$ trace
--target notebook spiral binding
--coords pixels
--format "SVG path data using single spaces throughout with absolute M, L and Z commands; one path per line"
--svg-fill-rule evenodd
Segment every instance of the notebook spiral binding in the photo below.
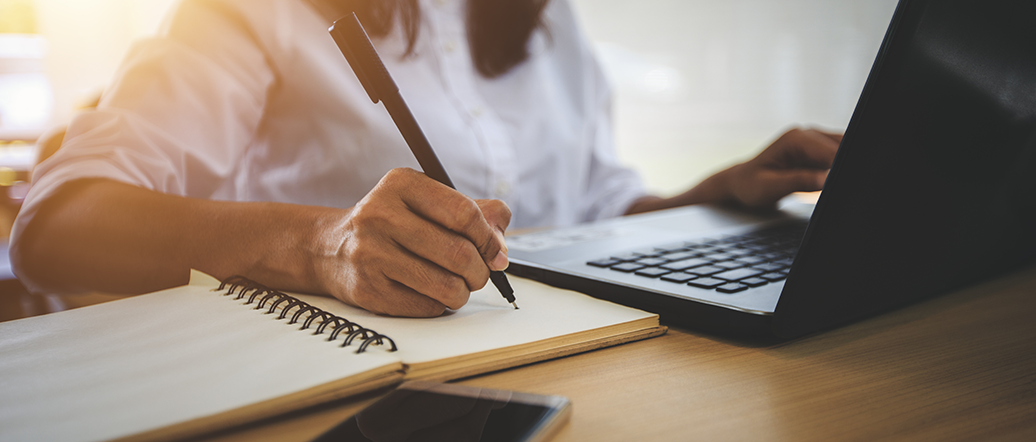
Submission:
M 323 334 L 325 330 L 331 330 L 327 341 L 334 341 L 344 332 L 345 337 L 340 347 L 345 347 L 359 340 L 360 344 L 356 354 L 363 353 L 371 345 L 390 345 L 389 351 L 397 351 L 397 346 L 391 338 L 318 308 L 287 294 L 267 287 L 242 276 L 232 276 L 222 281 L 216 292 L 225 290 L 224 296 L 236 295 L 235 300 L 247 298 L 245 305 L 256 304 L 256 310 L 266 309 L 265 314 L 272 314 L 283 305 L 277 320 L 285 320 L 293 310 L 287 324 L 296 324 L 303 318 L 301 330 L 305 330 L 317 323 L 314 335 Z

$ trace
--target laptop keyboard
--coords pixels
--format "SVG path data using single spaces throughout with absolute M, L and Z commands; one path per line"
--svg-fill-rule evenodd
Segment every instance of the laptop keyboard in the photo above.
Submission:
M 676 284 L 683 284 L 724 293 L 735 293 L 785 279 L 805 230 L 806 222 L 782 225 L 741 235 L 684 242 L 619 254 L 587 262 L 591 266 L 610 269 L 619 272 L 630 273 L 647 278 L 656 278 Z

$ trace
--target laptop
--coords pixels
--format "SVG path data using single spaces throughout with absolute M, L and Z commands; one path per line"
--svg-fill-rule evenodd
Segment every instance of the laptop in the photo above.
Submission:
M 665 323 L 732 335 L 766 333 L 788 339 L 829 328 L 991 278 L 1036 261 L 1036 26 L 1036 2 L 999 0 L 902 0 L 898 5 L 844 137 L 822 193 L 815 206 L 792 203 L 773 215 L 759 216 L 716 207 L 686 207 L 509 237 L 510 273 L 658 313 Z

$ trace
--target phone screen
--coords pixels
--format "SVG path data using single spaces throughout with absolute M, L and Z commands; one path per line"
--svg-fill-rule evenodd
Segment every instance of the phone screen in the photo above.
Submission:
M 476 390 L 475 394 L 455 394 L 423 390 L 398 389 L 316 439 L 313 442 L 344 441 L 370 441 L 374 442 L 393 441 L 490 441 L 515 442 L 528 440 L 561 411 L 558 407 L 534 401 L 525 401 L 521 399 L 524 395 L 496 390 Z

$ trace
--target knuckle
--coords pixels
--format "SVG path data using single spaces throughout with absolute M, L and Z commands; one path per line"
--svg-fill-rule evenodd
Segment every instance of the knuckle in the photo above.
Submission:
M 509 223 L 512 216 L 512 212 L 508 204 L 500 200 L 496 200 L 499 204 L 500 207 L 499 214 L 504 217 L 505 222 Z
M 489 281 L 489 277 L 490 273 L 488 267 L 483 266 L 481 272 L 480 270 L 479 275 L 469 282 L 469 292 L 479 290 L 485 287 Z
M 442 315 L 446 311 L 447 306 L 433 300 L 428 300 L 429 302 L 418 301 L 411 304 L 403 316 L 418 317 L 434 317 Z
M 453 288 L 453 292 L 477 290 L 484 286 L 489 277 L 489 270 L 479 250 L 474 247 L 474 245 L 468 242 L 462 242 L 451 247 L 450 256 L 450 262 L 455 263 L 462 269 L 458 279 L 464 281 L 464 287 Z
M 409 168 L 402 167 L 389 170 L 382 178 L 371 192 L 371 194 L 379 194 L 386 192 L 396 194 L 412 186 L 418 172 Z
M 387 314 L 391 312 L 385 310 L 382 297 L 380 296 L 383 290 L 378 290 L 376 286 L 368 283 L 364 283 L 355 285 L 349 289 L 352 300 L 351 304 L 369 311 L 376 314 Z
M 494 215 L 507 225 L 512 215 L 510 208 L 504 201 L 495 199 L 493 200 L 487 200 L 482 208 L 483 211 Z
M 438 285 L 437 293 L 435 297 L 438 301 L 450 308 L 457 309 L 465 304 L 470 293 L 468 289 L 467 282 L 462 278 L 456 275 L 449 274 L 441 278 Z
M 458 198 L 455 204 L 456 214 L 466 221 L 471 222 L 475 222 L 482 219 L 482 213 L 475 201 L 465 197 L 461 198 Z
M 411 179 L 414 171 L 409 168 L 401 167 L 391 169 L 385 174 L 381 181 L 389 183 L 403 180 L 407 180 Z
M 790 139 L 795 140 L 800 139 L 804 136 L 805 132 L 801 127 L 795 126 L 797 127 L 793 127 L 786 132 L 784 136 Z
M 455 199 L 450 208 L 458 224 L 458 228 L 463 232 L 469 233 L 474 231 L 485 222 L 481 211 L 476 203 L 472 200 L 465 197 Z
M 449 250 L 448 254 L 450 259 L 448 262 L 456 263 L 460 265 L 467 266 L 479 263 L 482 263 L 482 256 L 471 243 L 464 241 L 458 241 L 448 246 Z

